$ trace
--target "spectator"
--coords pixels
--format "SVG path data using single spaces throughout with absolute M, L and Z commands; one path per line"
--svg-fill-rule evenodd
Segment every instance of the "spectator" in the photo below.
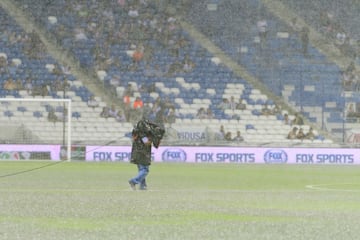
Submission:
M 209 107 L 206 111 L 206 118 L 209 119 L 213 119 L 214 117 L 214 115 L 211 109 Z
M 23 90 L 24 88 L 22 80 L 20 78 L 18 79 L 17 80 L 15 84 L 16 84 L 16 90 Z
M 94 109 L 95 108 L 99 106 L 99 104 L 97 100 L 95 99 L 94 95 L 91 95 L 87 102 L 88 107 L 90 107 Z
M 261 111 L 261 114 L 265 116 L 268 116 L 272 114 L 271 109 L 270 110 L 268 106 L 265 102 L 265 105 L 264 103 Z
M 0 58 L 0 68 L 2 73 L 6 72 L 7 70 L 8 63 L 7 58 L 3 55 L 1 55 Z
M 163 77 L 164 75 L 164 70 L 163 72 L 158 64 L 157 63 L 154 67 L 153 74 L 154 77 Z M 155 85 L 154 86 L 155 88 Z
M 308 54 L 309 36 L 309 29 L 307 27 L 303 27 L 300 33 L 300 37 L 302 46 L 302 52 L 304 56 L 307 56 Z
M 50 109 L 48 113 L 48 114 L 47 118 L 49 122 L 57 122 L 58 120 L 58 118 L 56 114 L 55 113 L 54 109 Z
M 125 7 L 126 3 L 126 0 L 119 0 L 117 1 L 118 3 L 121 7 Z
M 306 132 L 305 139 L 314 140 L 316 136 L 312 127 L 310 127 L 308 132 L 307 133 Z
M 55 64 L 53 69 L 52 70 L 52 74 L 57 75 L 59 76 L 63 74 L 61 66 L 58 65 L 60 64 Z
M 354 103 L 350 103 L 347 108 L 346 113 L 346 117 L 352 119 L 350 118 L 355 118 L 359 117 L 359 115 L 356 110 Z
M 116 105 L 112 104 L 108 112 L 109 113 L 109 117 L 111 117 L 116 118 L 118 113 L 118 111 L 115 106 Z
M 112 84 L 110 85 L 115 87 L 116 90 L 116 87 L 122 86 L 121 78 L 118 76 L 112 76 L 109 83 Z
M 85 30 L 81 28 L 75 28 L 74 31 L 75 40 L 78 41 L 86 41 L 88 39 L 86 35 Z
M 231 110 L 235 110 L 236 108 L 237 102 L 236 104 L 234 96 L 231 96 L 230 99 L 229 103 L 229 107 Z
M 138 47 L 137 47 L 132 56 L 133 62 L 136 64 L 140 62 L 143 58 L 144 54 L 144 51 L 142 47 L 140 46 Z
M 162 127 L 164 127 L 165 117 L 164 110 L 165 109 L 160 107 L 155 114 L 155 123 Z
M 215 135 L 216 140 L 224 140 L 225 138 L 225 130 L 223 125 L 221 125 L 218 133 L 216 133 L 216 137 Z
M 139 91 L 143 93 L 151 93 L 156 91 L 156 88 L 155 83 L 152 83 L 148 85 L 144 83 L 145 84 L 141 84 L 139 88 Z
M 133 104 L 133 108 L 130 112 L 130 119 L 128 119 L 132 122 L 135 122 L 140 121 L 143 117 L 143 103 L 139 96 L 137 97 Z
M 296 135 L 296 138 L 302 140 L 305 138 L 305 134 L 303 130 L 303 128 L 300 128 Z
M 138 91 L 141 93 L 147 93 L 148 92 L 148 88 L 146 84 L 139 84 Z
M 320 19 L 319 21 L 321 30 L 328 36 L 329 36 L 329 33 L 332 32 L 333 28 L 332 24 L 332 20 L 333 16 L 328 12 L 324 10 L 320 12 Z
M 130 6 L 128 13 L 128 17 L 129 16 L 132 18 L 137 18 L 139 15 L 139 13 L 137 9 L 136 10 L 134 6 Z
M 124 113 L 126 117 L 126 119 L 130 119 L 130 113 L 131 107 L 130 103 L 131 104 L 130 96 L 126 91 L 123 97 L 123 103 Z
M 195 64 L 194 62 L 190 60 L 189 56 L 185 56 L 185 58 L 183 64 L 183 71 L 186 72 L 190 72 L 195 68 Z
M 341 76 L 342 78 L 342 83 L 344 91 L 350 91 L 354 90 L 354 86 L 356 83 L 357 82 L 356 77 L 352 72 L 348 71 L 344 71 Z
M 143 107 L 143 102 L 140 97 L 136 97 L 136 98 L 133 104 L 133 109 L 142 109 Z
M 246 109 L 246 105 L 247 104 L 243 103 L 243 99 L 241 98 L 239 98 L 239 100 L 237 104 L 236 105 L 236 109 L 239 110 L 245 110 Z
M 350 73 L 355 74 L 356 70 L 355 64 L 354 61 L 351 61 L 351 62 L 347 67 L 345 71 Z
M 13 61 L 12 61 L 7 68 L 8 69 L 8 73 L 13 76 L 14 75 L 15 75 L 17 70 L 17 66 L 15 62 Z
M 54 81 L 52 81 L 51 86 L 51 91 L 55 92 L 63 90 L 62 89 L 62 80 L 59 78 L 58 78 Z
M 61 91 L 65 92 L 70 90 L 70 85 L 67 79 L 65 78 L 62 82 L 62 84 L 60 86 L 60 91 Z
M 166 109 L 174 108 L 175 106 L 173 102 L 172 102 L 168 96 L 166 96 L 164 100 L 165 101 L 161 101 L 161 107 L 165 108 Z
M 243 142 L 244 140 L 244 139 L 241 135 L 241 133 L 238 129 L 237 134 L 233 139 L 233 141 L 239 142 Z
M 176 61 L 172 63 L 171 62 L 168 68 L 168 70 L 166 76 L 168 77 L 172 77 L 174 74 L 179 73 L 183 71 L 183 64 L 181 62 L 177 61 Z
M 292 121 L 292 125 L 303 125 L 304 123 L 303 119 L 300 115 L 299 113 L 295 113 L 295 117 Z
M 32 96 L 43 96 L 43 97 L 48 95 L 49 94 L 49 90 L 47 85 L 45 84 L 41 84 L 43 85 L 35 85 L 33 89 L 32 90 Z
M 222 110 L 230 109 L 230 104 L 228 99 L 227 98 L 223 98 L 221 103 L 217 105 L 217 109 L 218 108 Z
M 337 32 L 336 34 L 336 38 L 335 45 L 339 47 L 340 49 L 345 45 L 347 37 L 345 31 L 340 27 L 339 27 Z
M 25 88 L 25 89 L 29 95 L 32 95 L 32 91 L 33 87 L 32 84 L 32 80 L 29 76 L 26 80 L 24 88 Z
M 151 93 L 156 91 L 156 87 L 155 83 L 153 83 L 149 85 L 148 88 L 148 93 Z
M 176 115 L 175 110 L 174 108 L 171 108 L 168 113 L 165 119 L 167 121 L 165 122 L 171 124 L 175 123 L 176 119 Z
M 291 122 L 287 113 L 284 113 L 283 118 L 283 123 L 286 125 L 290 125 Z
M 271 114 L 276 115 L 281 114 L 281 110 L 282 111 L 280 106 L 276 104 L 275 105 L 271 111 Z
M 233 141 L 232 134 L 229 130 L 228 133 L 227 131 L 224 137 L 224 140 L 229 141 Z
M 100 113 L 100 117 L 106 118 L 110 117 L 109 112 L 109 108 L 107 107 L 103 107 L 101 112 Z
M 291 139 L 290 140 L 298 138 L 297 137 L 297 132 L 298 128 L 297 127 L 293 127 L 292 130 L 291 129 L 287 136 L 287 139 Z
M 121 110 L 120 109 L 117 113 L 116 117 L 116 121 L 119 122 L 126 122 L 126 117 L 123 111 Z
M 40 95 L 44 97 L 44 96 L 48 96 L 49 94 L 49 86 L 45 84 L 43 84 L 42 86 L 41 84 Z
M 207 118 L 207 114 L 205 109 L 202 107 L 199 109 L 198 110 L 198 111 L 196 115 L 196 118 L 200 119 L 204 119 Z
M 292 32 L 292 36 L 293 34 L 294 36 L 299 32 L 301 31 L 301 26 L 298 22 L 298 19 L 295 17 L 294 16 L 291 20 L 290 25 L 292 29 L 291 28 Z
M 264 18 L 262 18 L 258 20 L 257 25 L 258 32 L 260 40 L 260 43 L 262 48 L 265 47 L 266 39 L 267 39 L 268 27 L 267 20 Z
M 5 81 L 3 85 L 3 89 L 8 90 L 16 90 L 16 83 L 12 80 L 14 79 L 10 78 L 9 79 Z
M 143 107 L 143 117 L 147 119 L 150 119 L 151 117 L 152 108 L 151 107 L 149 102 L 145 102 L 144 106 Z
M 161 98 L 159 97 L 157 97 L 154 102 L 152 108 L 152 114 L 156 115 L 158 111 L 160 111 L 163 107 L 163 103 L 162 105 Z
M 57 120 L 63 122 L 61 121 L 66 121 L 68 116 L 68 109 L 66 108 L 64 108 L 60 111 L 55 112 L 56 116 L 57 116 Z

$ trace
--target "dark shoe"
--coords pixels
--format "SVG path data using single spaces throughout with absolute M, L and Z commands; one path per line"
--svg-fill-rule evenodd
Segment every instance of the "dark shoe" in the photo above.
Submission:
M 147 186 L 142 186 L 138 189 L 141 190 L 147 190 Z
M 131 181 L 129 181 L 129 186 L 130 184 L 131 189 L 135 191 L 136 190 L 136 186 L 135 183 L 134 183 Z

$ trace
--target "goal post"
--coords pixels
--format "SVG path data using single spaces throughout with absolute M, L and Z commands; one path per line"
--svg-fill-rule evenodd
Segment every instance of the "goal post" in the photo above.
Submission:
M 0 98 L 0 160 L 34 159 L 39 160 L 71 160 L 71 148 L 72 144 L 71 131 L 71 124 L 72 114 L 71 99 L 58 99 L 42 97 L 26 98 L 10 98 Z

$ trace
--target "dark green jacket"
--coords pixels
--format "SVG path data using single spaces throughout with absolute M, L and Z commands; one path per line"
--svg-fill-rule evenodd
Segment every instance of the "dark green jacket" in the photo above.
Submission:
M 137 139 L 133 141 L 132 145 L 131 160 L 130 162 L 136 164 L 146 165 L 150 165 L 151 163 L 151 153 L 152 145 L 150 144 L 148 145 L 143 143 L 140 139 Z

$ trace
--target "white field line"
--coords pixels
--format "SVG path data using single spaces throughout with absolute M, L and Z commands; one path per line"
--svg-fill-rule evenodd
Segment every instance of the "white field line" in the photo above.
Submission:
M 91 192 L 95 193 L 118 192 L 161 192 L 184 193 L 241 193 L 288 193 L 305 192 L 309 192 L 309 189 L 289 190 L 278 190 L 274 189 L 264 190 L 253 190 L 231 189 L 150 189 L 145 191 L 139 190 L 135 191 L 129 188 L 121 188 L 117 189 L 115 188 L 103 189 L 105 188 L 99 189 L 83 189 L 77 188 L 79 189 L 73 188 L 0 188 L 0 192 L 6 193 L 25 192 L 70 192 L 77 193 L 75 192 L 91 193 Z
M 322 184 L 306 185 L 305 187 L 308 189 L 322 191 L 329 191 L 346 192 L 360 192 L 360 188 L 359 187 L 360 184 L 352 183 L 329 183 L 327 184 Z M 359 188 L 359 189 L 351 189 L 333 188 L 336 186 L 346 186 L 344 185 L 356 186 L 356 188 Z

